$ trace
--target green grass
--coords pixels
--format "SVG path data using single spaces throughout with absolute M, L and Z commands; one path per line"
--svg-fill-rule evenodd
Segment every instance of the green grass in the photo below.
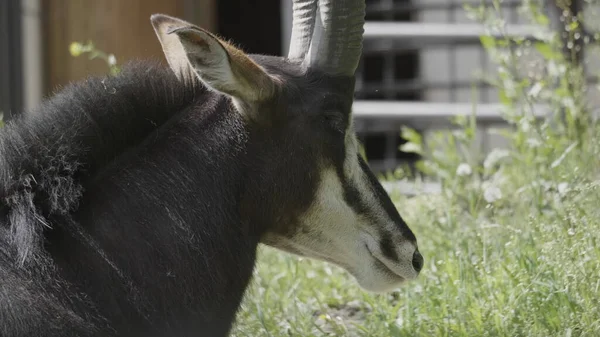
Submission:
M 594 132 L 584 146 L 568 151 L 569 143 L 549 143 L 554 149 L 537 148 L 519 152 L 514 150 L 492 169 L 493 173 L 484 173 L 449 177 L 442 195 L 417 197 L 410 199 L 394 196 L 398 208 L 417 236 L 426 261 L 422 274 L 418 279 L 391 294 L 377 295 L 362 291 L 349 274 L 327 263 L 294 257 L 267 247 L 261 247 L 255 277 L 243 304 L 232 336 L 545 336 L 600 336 L 600 179 L 600 152 L 596 143 L 600 133 Z M 490 204 L 484 199 L 484 188 L 493 183 L 501 192 L 501 197 Z
M 596 88 L 588 88 L 581 68 L 571 62 L 571 55 L 562 53 L 563 45 L 581 36 L 580 21 L 564 9 L 562 21 L 567 23 L 568 41 L 562 41 L 555 35 L 546 35 L 533 44 L 503 37 L 482 36 L 481 42 L 499 68 L 490 84 L 498 88 L 505 118 L 513 130 L 503 133 L 510 144 L 506 150 L 483 154 L 474 151 L 476 125 L 473 117 L 456 117 L 457 130 L 436 133 L 424 143 L 420 135 L 408 129 L 402 131 L 409 143 L 404 148 L 426 156 L 418 166 L 422 172 L 441 181 L 443 188 L 441 195 L 425 195 L 409 199 L 397 195 L 393 198 L 400 212 L 417 236 L 426 263 L 420 277 L 393 293 L 376 295 L 361 290 L 352 277 L 337 267 L 318 261 L 302 259 L 261 246 L 255 277 L 243 303 L 232 336 L 421 336 L 425 337 L 520 336 L 600 336 L 600 159 L 600 127 L 590 119 L 590 112 L 598 109 L 587 102 L 585 92 Z M 504 29 L 498 0 L 492 6 L 471 9 L 471 15 L 488 26 Z M 543 13 L 543 3 L 527 0 L 523 5 L 525 15 L 538 25 L 548 26 L 550 21 Z M 536 52 L 540 57 L 538 74 L 522 71 L 516 66 L 520 55 Z M 555 117 L 541 123 L 535 123 L 530 114 L 533 104 L 548 105 Z

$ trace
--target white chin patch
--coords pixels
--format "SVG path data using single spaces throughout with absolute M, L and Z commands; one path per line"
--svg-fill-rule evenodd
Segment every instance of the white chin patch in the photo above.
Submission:
M 385 293 L 394 291 L 398 289 L 402 286 L 403 282 L 404 281 L 398 280 L 385 279 L 387 278 L 381 274 L 380 276 L 376 277 L 371 276 L 366 278 L 366 279 L 355 277 L 359 286 L 364 290 L 369 292 L 376 293 Z

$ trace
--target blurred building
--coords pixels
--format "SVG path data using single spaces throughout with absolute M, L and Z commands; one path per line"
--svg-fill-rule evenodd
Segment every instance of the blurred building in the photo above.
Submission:
M 90 40 L 100 49 L 116 55 L 119 65 L 134 58 L 164 58 L 149 21 L 151 13 L 164 13 L 185 19 L 233 41 L 247 52 L 285 56 L 288 50 L 292 15 L 291 0 L 106 0 L 98 1 L 76 0 L 0 0 L 0 109 L 5 117 L 36 105 L 42 97 L 70 82 L 92 74 L 107 73 L 106 64 L 99 60 L 90 61 L 84 56 L 73 58 L 69 52 L 69 44 L 74 41 L 83 42 Z M 480 5 L 480 0 L 367 0 L 367 26 L 363 54 L 357 75 L 355 114 L 358 136 L 364 144 L 370 164 L 377 171 L 392 170 L 401 163 L 417 159 L 414 155 L 401 152 L 398 147 L 404 142 L 399 133 L 401 125 L 407 125 L 425 133 L 437 126 L 446 127 L 449 116 L 469 108 L 469 103 L 487 104 L 488 121 L 499 121 L 501 117 L 494 115 L 493 104 L 498 103 L 498 92 L 480 79 L 482 74 L 493 76 L 497 71 L 482 48 L 478 31 L 464 9 L 464 4 Z M 501 5 L 509 26 L 518 30 L 524 22 L 517 13 L 522 0 L 502 0 Z M 502 141 L 485 134 L 482 139 L 483 148 L 501 146 Z M 536 63 L 529 59 L 521 62 L 526 66 Z M 593 11 L 586 10 L 589 22 L 594 22 L 589 16 Z M 573 7 L 582 1 L 573 0 Z

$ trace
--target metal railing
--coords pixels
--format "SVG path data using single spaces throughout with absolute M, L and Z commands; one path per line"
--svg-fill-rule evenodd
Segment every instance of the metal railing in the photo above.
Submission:
M 363 58 L 357 72 L 356 99 L 354 105 L 355 127 L 361 140 L 368 143 L 370 138 L 386 139 L 379 146 L 386 149 L 383 158 L 369 158 L 370 165 L 379 171 L 391 170 L 400 163 L 414 160 L 414 156 L 405 156 L 398 149 L 402 142 L 397 136 L 404 125 L 423 131 L 436 128 L 451 128 L 451 117 L 474 112 L 482 129 L 504 123 L 495 89 L 485 82 L 466 73 L 476 68 L 482 72 L 495 72 L 493 67 L 481 45 L 480 39 L 481 35 L 521 37 L 533 41 L 542 32 L 541 28 L 521 23 L 516 11 L 521 1 L 507 0 L 502 2 L 507 23 L 502 32 L 488 31 L 485 26 L 465 18 L 463 6 L 466 1 L 454 0 L 439 2 L 432 0 L 412 1 L 372 0 L 367 2 L 367 21 L 365 25 Z M 543 117 L 550 111 L 547 107 L 534 107 L 535 117 Z M 472 103 L 474 87 L 477 92 L 476 105 Z M 471 5 L 476 6 L 482 3 L 472 1 Z M 465 59 L 464 54 L 469 54 L 470 59 Z M 419 69 L 412 72 L 407 69 Z

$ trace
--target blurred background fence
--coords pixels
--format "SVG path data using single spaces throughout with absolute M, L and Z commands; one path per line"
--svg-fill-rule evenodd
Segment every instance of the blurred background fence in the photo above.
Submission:
M 477 102 L 476 112 L 481 126 L 480 145 L 484 152 L 502 145 L 502 140 L 486 132 L 488 127 L 503 125 L 498 103 L 499 93 L 482 78 L 495 76 L 495 69 L 481 45 L 480 36 L 489 33 L 483 31 L 483 26 L 468 18 L 464 0 L 367 0 L 367 10 L 364 51 L 357 76 L 355 111 L 356 128 L 372 167 L 379 172 L 395 169 L 399 164 L 418 160 L 415 154 L 402 152 L 398 147 L 404 143 L 399 131 L 404 124 L 424 134 L 434 129 L 451 127 L 449 118 L 458 114 L 469 114 Z M 110 0 L 96 1 L 74 0 L 2 0 L 0 4 L 0 108 L 6 120 L 21 110 L 32 108 L 41 99 L 67 83 L 94 74 L 106 74 L 106 64 L 98 60 L 90 61 L 84 57 L 74 58 L 69 54 L 69 43 L 92 41 L 99 49 L 115 54 L 120 65 L 131 59 L 148 57 L 164 60 L 148 18 L 152 13 L 161 12 L 186 19 L 234 41 L 247 52 L 286 55 L 291 27 L 291 0 Z M 500 2 L 508 23 L 506 33 L 534 40 L 535 27 L 530 26 L 517 12 L 522 0 L 505 0 Z M 543 4 L 557 29 L 563 29 L 559 10 L 553 0 Z M 566 5 L 576 14 L 583 10 L 594 12 L 598 4 L 573 0 Z M 535 71 L 535 56 L 523 58 L 524 71 Z M 590 53 L 578 50 L 582 61 L 592 64 L 599 64 Z M 478 6 L 482 1 L 467 0 L 466 4 Z M 543 107 L 535 112 L 544 114 Z

